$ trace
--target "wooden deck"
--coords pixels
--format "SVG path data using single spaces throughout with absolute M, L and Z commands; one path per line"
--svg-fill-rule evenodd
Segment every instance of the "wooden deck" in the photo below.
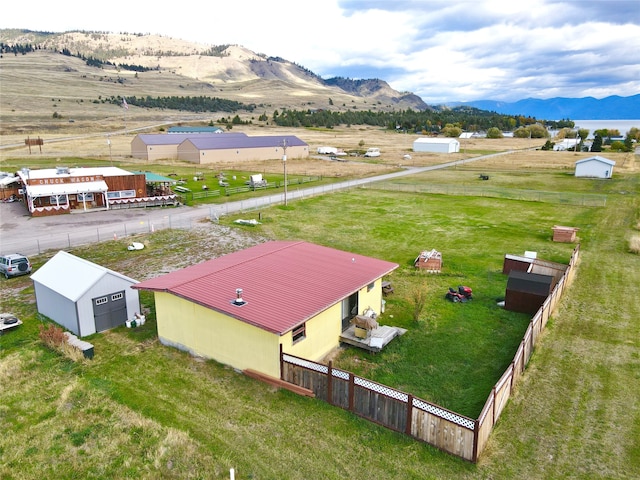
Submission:
M 355 326 L 351 325 L 347 330 L 343 331 L 340 337 L 340 342 L 361 348 L 375 353 L 380 351 L 395 338 L 406 333 L 406 329 L 398 327 L 386 326 L 380 326 L 377 328 L 370 331 L 369 332 L 366 338 L 358 338 L 355 334 Z

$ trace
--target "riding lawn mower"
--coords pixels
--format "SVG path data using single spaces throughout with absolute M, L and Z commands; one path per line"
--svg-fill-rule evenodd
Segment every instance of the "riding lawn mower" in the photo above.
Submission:
M 469 301 L 473 299 L 472 289 L 467 286 L 458 286 L 457 290 L 451 287 L 449 287 L 448 291 L 445 296 L 446 299 L 450 300 L 455 303 L 461 302 L 465 302 Z

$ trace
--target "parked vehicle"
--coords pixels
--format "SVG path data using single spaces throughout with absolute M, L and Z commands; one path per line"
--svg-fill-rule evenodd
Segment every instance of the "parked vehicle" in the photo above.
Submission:
M 465 302 L 469 301 L 473 299 L 472 289 L 467 286 L 458 286 L 457 290 L 451 287 L 449 287 L 448 291 L 445 296 L 445 298 L 454 302 L 455 303 L 461 302 Z
M 381 153 L 379 148 L 369 148 L 364 155 L 366 157 L 379 157 Z
M 4 274 L 7 279 L 15 276 L 29 274 L 32 270 L 32 265 L 27 256 L 18 253 L 14 253 L 0 256 L 0 274 Z

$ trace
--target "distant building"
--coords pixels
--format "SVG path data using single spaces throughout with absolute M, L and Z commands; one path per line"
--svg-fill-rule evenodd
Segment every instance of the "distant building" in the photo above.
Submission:
M 285 152 L 283 146 L 286 142 L 287 147 L 286 154 L 288 158 L 307 158 L 309 154 L 309 145 L 295 136 L 287 135 L 261 136 L 230 136 L 226 134 L 205 136 L 194 135 L 183 141 L 178 147 L 178 159 L 184 161 L 200 164 L 223 163 L 235 163 L 245 161 L 268 160 L 281 159 Z
M 201 138 L 213 136 L 247 136 L 243 133 L 173 133 L 169 134 L 137 134 L 131 142 L 131 153 L 132 157 L 141 159 L 152 162 L 158 160 L 178 160 L 178 146 L 185 140 L 194 136 L 198 136 Z
M 208 126 L 204 127 L 190 126 L 173 126 L 168 129 L 168 134 L 209 134 L 213 133 L 215 134 L 224 133 L 224 130 L 219 127 Z
M 460 142 L 454 138 L 418 138 L 413 143 L 413 152 L 446 153 L 457 153 L 460 149 Z
M 595 156 L 580 160 L 575 163 L 575 176 L 577 177 L 600 178 L 607 179 L 612 177 L 613 169 L 615 165 L 615 161 L 599 156 Z
M 148 191 L 145 173 L 134 173 L 115 167 L 81 167 L 77 168 L 59 167 L 48 169 L 33 169 L 24 168 L 16 173 L 20 180 L 19 192 L 32 216 L 44 216 L 70 213 L 76 211 L 107 210 L 116 206 L 120 208 L 130 206 L 141 207 L 176 203 L 176 196 L 168 190 L 165 194 L 159 194 Z
M 568 139 L 566 138 L 561 141 L 554 144 L 553 150 L 556 151 L 561 151 L 570 150 L 578 148 L 577 145 L 579 141 L 579 139 Z
M 139 134 L 131 141 L 131 155 L 136 158 L 152 161 L 164 159 L 189 161 L 196 164 L 227 163 L 246 161 L 281 159 L 284 153 L 283 145 L 286 141 L 287 151 L 287 156 L 291 158 L 307 158 L 309 154 L 309 146 L 297 137 L 289 135 L 261 136 L 248 136 L 243 133 L 182 133 L 160 134 Z

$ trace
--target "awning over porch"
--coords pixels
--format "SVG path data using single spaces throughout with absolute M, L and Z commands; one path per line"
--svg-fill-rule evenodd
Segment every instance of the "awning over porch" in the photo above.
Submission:
M 26 191 L 28 196 L 33 198 L 67 194 L 70 195 L 83 193 L 108 192 L 108 187 L 105 181 L 94 181 L 92 182 L 66 183 L 60 184 L 38 185 L 26 185 Z

